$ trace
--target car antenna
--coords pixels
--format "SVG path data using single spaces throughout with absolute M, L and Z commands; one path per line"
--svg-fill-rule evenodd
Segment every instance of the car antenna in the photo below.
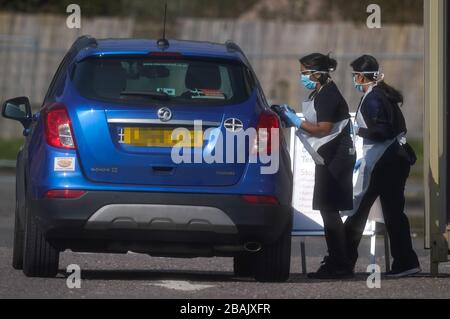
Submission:
M 160 49 L 167 49 L 169 46 L 170 45 L 168 40 L 166 38 L 166 33 L 167 15 L 167 6 L 168 8 L 167 2 L 166 0 L 164 13 L 163 32 L 163 37 L 157 41 L 157 44 Z

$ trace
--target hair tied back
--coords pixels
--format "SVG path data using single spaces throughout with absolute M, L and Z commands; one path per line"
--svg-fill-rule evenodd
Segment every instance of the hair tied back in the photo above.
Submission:
M 336 71 L 337 66 L 337 62 L 333 57 L 332 59 L 332 54 L 330 51 L 327 55 L 328 61 L 328 71 L 331 73 Z
M 376 81 L 379 82 L 384 81 L 385 77 L 385 74 L 380 72 L 379 71 L 376 75 L 375 73 Z

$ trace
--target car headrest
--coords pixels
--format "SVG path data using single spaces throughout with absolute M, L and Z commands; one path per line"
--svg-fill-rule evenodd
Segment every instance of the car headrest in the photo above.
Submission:
M 97 70 L 94 74 L 94 86 L 93 84 L 94 89 L 99 96 L 105 97 L 116 98 L 120 98 L 120 94 L 126 89 L 126 85 L 127 77 L 126 72 L 118 61 L 109 61 L 97 66 Z
M 221 76 L 219 66 L 199 63 L 192 63 L 188 68 L 185 84 L 186 84 L 186 88 L 193 90 L 196 89 L 207 89 L 218 90 L 221 88 L 222 84 Z

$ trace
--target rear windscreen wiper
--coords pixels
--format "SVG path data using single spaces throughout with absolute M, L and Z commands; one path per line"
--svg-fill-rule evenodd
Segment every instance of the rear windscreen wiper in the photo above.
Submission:
M 168 100 L 171 98 L 170 97 L 167 93 L 163 92 L 158 92 L 140 91 L 123 91 L 122 93 L 121 91 L 121 96 L 133 96 L 148 97 L 153 99 L 162 100 Z

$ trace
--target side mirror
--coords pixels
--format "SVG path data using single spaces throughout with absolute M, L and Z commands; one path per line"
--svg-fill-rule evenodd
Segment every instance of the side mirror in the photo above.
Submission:
M 29 124 L 31 123 L 32 115 L 31 107 L 29 99 L 26 97 L 19 97 L 12 99 L 8 100 L 3 104 L 2 111 L 2 115 L 3 117 L 21 122 L 24 127 L 28 128 Z

